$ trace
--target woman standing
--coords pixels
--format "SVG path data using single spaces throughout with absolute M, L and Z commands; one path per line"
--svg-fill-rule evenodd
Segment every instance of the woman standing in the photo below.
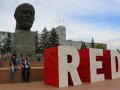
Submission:
M 30 62 L 28 58 L 27 57 L 27 52 L 25 52 L 23 53 L 22 64 L 22 74 L 23 82 L 25 82 L 29 83 L 30 73 Z

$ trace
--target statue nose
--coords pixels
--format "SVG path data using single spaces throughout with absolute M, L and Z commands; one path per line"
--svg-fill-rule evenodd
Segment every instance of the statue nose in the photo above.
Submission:
M 27 16 L 31 16 L 30 12 L 27 12 L 26 14 Z

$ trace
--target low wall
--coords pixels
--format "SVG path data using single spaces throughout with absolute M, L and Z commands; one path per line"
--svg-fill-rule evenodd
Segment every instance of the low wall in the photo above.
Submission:
M 31 81 L 42 81 L 44 78 L 44 67 L 31 67 L 30 80 Z M 0 68 L 0 83 L 5 83 L 10 82 L 10 68 Z M 19 70 L 15 73 L 15 82 L 21 82 L 22 80 L 21 69 Z
M 31 67 L 44 67 L 44 62 L 31 61 L 30 64 Z M 6 68 L 8 68 L 10 64 L 10 62 L 9 61 L 5 61 L 1 63 L 1 67 L 4 68 L 8 67 Z

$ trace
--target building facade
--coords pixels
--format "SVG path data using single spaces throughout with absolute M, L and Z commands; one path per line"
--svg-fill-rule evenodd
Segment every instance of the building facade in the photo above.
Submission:
M 77 41 L 67 40 L 66 37 L 66 27 L 64 26 L 59 26 L 55 28 L 56 31 L 59 36 L 59 41 L 60 45 L 67 46 L 71 46 L 76 48 L 77 49 L 81 49 L 81 46 L 83 41 Z M 104 49 L 107 49 L 107 44 L 99 43 L 95 43 L 95 47 L 96 45 L 100 45 L 106 48 Z M 85 44 L 87 48 L 91 48 L 91 43 L 87 42 L 85 42 Z

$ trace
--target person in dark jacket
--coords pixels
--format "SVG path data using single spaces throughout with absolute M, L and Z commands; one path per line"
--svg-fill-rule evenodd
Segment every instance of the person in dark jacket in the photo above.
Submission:
M 17 58 L 17 55 L 16 54 L 12 54 L 11 58 L 10 67 L 11 80 L 11 82 L 14 82 L 14 75 L 17 70 L 19 67 L 19 62 Z
M 25 82 L 29 83 L 30 79 L 30 62 L 28 58 L 27 57 L 27 52 L 25 52 L 23 53 L 22 64 L 22 76 L 23 82 Z

